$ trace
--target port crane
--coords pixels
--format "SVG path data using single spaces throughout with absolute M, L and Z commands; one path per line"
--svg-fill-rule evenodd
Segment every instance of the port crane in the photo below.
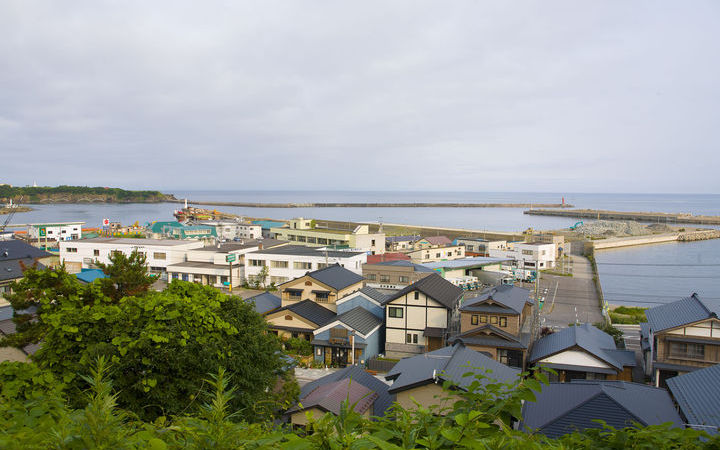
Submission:
M 6 207 L 10 208 L 10 211 L 4 221 L 0 227 L 0 234 L 4 233 L 7 226 L 9 224 L 17 209 L 18 204 L 13 204 L 12 199 L 10 199 L 10 204 Z M 23 198 L 22 195 L 19 200 L 21 202 Z

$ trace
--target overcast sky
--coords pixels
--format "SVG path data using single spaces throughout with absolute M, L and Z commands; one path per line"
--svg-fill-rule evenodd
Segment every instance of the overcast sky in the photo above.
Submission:
M 720 26 L 720 1 L 597 1 L 323 1 L 187 2 L 177 1 L 54 2 L 0 1 L 0 182 L 116 186 L 132 188 L 183 189 L 277 189 L 610 192 L 720 192 Z

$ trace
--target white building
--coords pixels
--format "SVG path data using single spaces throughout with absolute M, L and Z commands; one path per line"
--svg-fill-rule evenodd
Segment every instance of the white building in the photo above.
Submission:
M 557 246 L 551 243 L 545 244 L 518 242 L 508 242 L 506 245 L 498 248 L 492 248 L 488 249 L 490 257 L 496 258 L 511 259 L 515 261 L 516 265 L 519 269 L 534 270 L 540 270 L 549 269 L 555 267 L 555 262 L 557 258 Z
M 32 240 L 44 241 L 49 240 L 59 241 L 76 240 L 82 238 L 82 227 L 86 222 L 63 222 L 61 223 L 45 223 L 29 224 L 28 233 L 28 237 Z
M 319 225 L 314 220 L 302 218 L 290 219 L 288 226 L 271 228 L 271 234 L 280 239 L 307 246 L 350 249 L 368 252 L 370 254 L 385 254 L 385 232 L 371 233 L 369 225 L 358 225 L 352 230 L 330 228 Z
M 60 249 L 60 261 L 65 264 L 68 272 L 79 272 L 83 268 L 92 268 L 96 260 L 106 264 L 110 263 L 109 257 L 111 253 L 118 251 L 129 255 L 135 250 L 144 254 L 150 271 L 160 273 L 164 279 L 168 266 L 186 261 L 188 250 L 201 248 L 204 244 L 200 241 L 194 240 L 127 239 L 123 238 L 93 238 L 76 241 L 61 241 L 59 245 Z
M 215 227 L 218 238 L 223 239 L 232 240 L 236 238 L 243 239 L 262 239 L 262 227 L 259 225 L 255 225 L 250 223 L 230 221 L 202 221 L 201 224 Z
M 362 275 L 362 265 L 367 262 L 367 254 L 362 252 L 326 250 L 322 248 L 316 248 L 297 245 L 287 245 L 279 247 L 254 251 L 245 255 L 245 275 L 249 283 L 253 282 L 263 269 L 263 267 L 268 267 L 268 276 L 265 281 L 268 285 L 272 283 L 280 284 L 302 276 L 309 272 L 320 269 L 336 263 L 357 274 Z

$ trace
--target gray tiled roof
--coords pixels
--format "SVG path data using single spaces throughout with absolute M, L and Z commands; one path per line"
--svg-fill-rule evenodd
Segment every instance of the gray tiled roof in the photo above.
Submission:
M 351 366 L 345 368 L 313 381 L 303 386 L 299 397 L 300 402 L 319 386 L 335 382 L 341 380 L 346 380 L 350 379 L 366 387 L 379 395 L 375 401 L 373 408 L 373 415 L 379 417 L 384 415 L 386 410 L 390 407 L 395 400 L 395 397 L 389 393 L 388 385 L 368 373 L 361 366 Z
M 31 267 L 35 264 L 35 260 L 31 258 L 22 258 L 24 259 L 2 260 L 0 262 L 0 281 L 3 281 L 19 279 L 23 277 L 23 265 L 26 267 Z M 45 267 L 38 263 L 39 268 Z
M 519 338 L 492 325 L 488 324 L 473 329 L 450 338 L 448 342 L 452 343 L 459 342 L 466 344 L 480 345 L 487 346 L 523 349 L 527 348 L 526 342 L 525 344 Z M 483 333 L 484 330 L 490 331 L 489 334 Z
M 533 304 L 533 300 L 529 299 L 530 290 L 520 287 L 509 285 L 500 285 L 489 289 L 483 292 L 476 297 L 465 300 L 461 308 L 462 311 L 472 311 L 480 308 L 488 302 L 498 303 L 512 310 L 517 314 L 521 314 L 523 309 L 526 304 Z
M 0 262 L 9 260 L 28 259 L 42 258 L 52 256 L 51 254 L 47 252 L 22 241 L 14 239 L 8 240 L 0 240 Z
M 382 293 L 371 287 L 366 286 L 358 291 L 364 294 L 381 304 L 385 301 L 387 295 Z
M 720 364 L 671 378 L 667 380 L 668 387 L 689 425 L 707 425 L 720 427 Z
M 404 260 L 394 260 L 390 261 L 385 261 L 372 264 L 375 265 L 391 266 L 404 267 L 413 267 L 415 272 L 423 272 L 427 273 L 434 272 L 434 270 L 423 265 L 414 263 L 412 261 Z
M 319 327 L 328 323 L 336 318 L 336 313 L 316 303 L 309 299 L 288 305 L 275 311 L 276 312 L 288 310 L 293 312 L 306 319 L 314 323 Z
M 399 392 L 420 385 L 432 383 L 435 375 L 438 381 L 451 381 L 461 388 L 465 388 L 474 381 L 474 377 L 463 377 L 465 373 L 471 372 L 484 373 L 487 368 L 491 371 L 486 377 L 504 382 L 515 380 L 520 372 L 518 369 L 511 368 L 494 360 L 481 353 L 466 347 L 461 343 L 457 344 L 434 351 L 401 360 L 387 373 L 386 378 L 394 381 L 390 389 L 391 393 Z M 490 381 L 486 379 L 480 382 L 484 384 Z
M 581 325 L 569 327 L 541 338 L 535 342 L 528 362 L 535 363 L 544 358 L 575 347 L 579 347 L 622 372 L 624 366 L 635 366 L 635 360 L 633 352 L 628 350 L 618 350 L 612 336 L 587 323 Z
M 578 430 L 590 428 L 602 428 L 594 419 L 602 419 L 609 425 L 619 428 L 630 427 L 635 420 L 643 425 L 655 425 L 669 422 L 680 426 L 682 422 L 666 390 L 645 385 L 619 381 L 588 381 L 582 380 L 569 383 L 551 383 L 542 387 L 542 392 L 536 394 L 536 402 L 524 402 L 522 413 L 523 421 L 521 427 L 527 431 L 536 430 L 550 437 L 557 437 Z
M 333 382 L 319 385 L 305 397 L 300 398 L 300 404 L 296 405 L 288 411 L 290 413 L 301 410 L 305 410 L 316 407 L 324 411 L 336 414 L 340 414 L 343 401 L 347 401 L 349 405 L 355 405 L 353 409 L 356 413 L 363 414 L 379 396 L 367 387 L 358 382 L 348 379 L 342 379 Z
M 265 248 L 247 254 L 247 255 L 260 254 L 288 255 L 295 256 L 302 256 L 306 255 L 313 256 L 326 256 L 333 258 L 347 258 L 364 253 L 363 252 L 324 250 L 317 247 L 310 247 L 299 245 L 282 245 L 271 248 Z
M 281 307 L 281 299 L 275 295 L 268 292 L 266 292 L 244 299 L 248 302 L 254 302 L 254 310 L 260 314 L 264 314 L 268 312 L 272 311 Z
M 386 236 L 386 242 L 391 242 L 389 243 L 398 242 L 416 241 L 422 238 L 418 235 L 405 235 L 403 236 Z
M 363 277 L 343 267 L 338 264 L 334 264 L 325 268 L 317 270 L 308 274 L 312 278 L 321 282 L 335 289 L 339 290 L 363 281 Z
M 337 316 L 337 320 L 345 324 L 362 335 L 366 335 L 384 322 L 379 318 L 362 307 L 358 306 L 344 313 Z
M 388 303 L 409 293 L 417 290 L 435 300 L 449 309 L 452 309 L 455 305 L 462 297 L 464 292 L 462 288 L 454 285 L 437 274 L 433 274 L 423 278 L 392 295 L 388 296 L 384 303 Z
M 674 302 L 654 307 L 645 311 L 649 326 L 653 332 L 657 332 L 695 322 L 712 317 L 717 317 L 720 312 L 720 302 L 713 300 L 702 299 L 694 293 L 690 296 Z

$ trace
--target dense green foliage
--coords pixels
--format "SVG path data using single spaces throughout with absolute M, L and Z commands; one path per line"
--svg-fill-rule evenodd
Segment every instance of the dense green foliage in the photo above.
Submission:
M 147 272 L 146 255 L 135 250 L 129 256 L 122 252 L 112 252 L 109 257 L 110 263 L 106 264 L 96 261 L 96 265 L 103 271 L 107 278 L 99 280 L 105 295 L 117 301 L 126 296 L 135 296 L 145 294 L 156 279 Z
M 306 356 L 312 355 L 313 347 L 311 343 L 307 340 L 302 338 L 290 338 L 284 341 L 284 345 L 287 352 L 295 355 Z
M 622 324 L 638 324 L 647 321 L 645 314 L 646 308 L 621 306 L 611 310 L 609 314 L 613 323 Z
M 159 191 L 149 190 L 134 191 L 116 188 L 75 186 L 41 187 L 13 187 L 6 185 L 0 185 L 0 198 L 6 200 L 12 198 L 17 202 L 22 196 L 23 202 L 30 203 L 47 199 L 51 199 L 78 198 L 84 196 L 101 197 L 106 201 L 121 202 L 158 202 L 167 200 L 167 196 Z

